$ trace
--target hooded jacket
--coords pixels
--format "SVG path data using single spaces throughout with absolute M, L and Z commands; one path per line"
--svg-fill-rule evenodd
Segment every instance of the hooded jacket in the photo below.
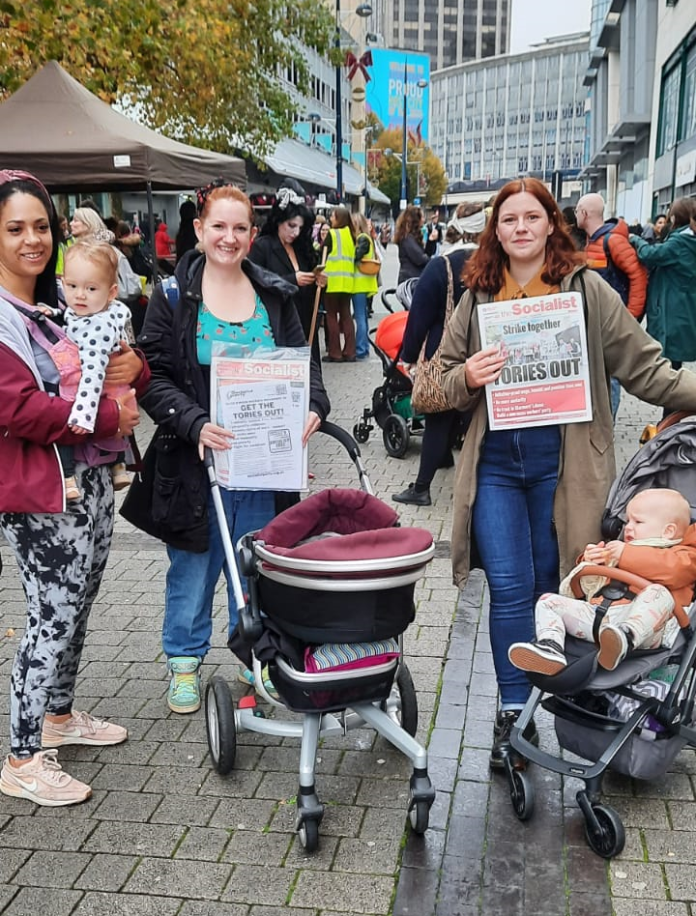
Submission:
M 33 306 L 22 304 L 26 311 L 37 316 L 37 328 L 31 326 L 32 319 L 23 317 L 13 303 L 0 296 L 0 451 L 0 512 L 41 513 L 56 513 L 65 511 L 63 473 L 56 445 L 85 445 L 85 437 L 72 432 L 67 425 L 73 403 L 48 393 L 31 343 L 32 338 L 47 352 L 50 345 L 41 329 L 44 325 L 59 338 L 65 337 L 64 332 L 43 316 Z M 93 438 L 114 437 L 119 427 L 118 408 L 113 400 L 101 398 Z M 145 366 L 135 386 L 137 394 L 141 392 L 149 380 L 149 370 Z
M 558 482 L 554 500 L 553 517 L 559 545 L 561 579 L 574 567 L 577 557 L 588 543 L 596 543 L 601 535 L 601 520 L 611 483 L 616 474 L 609 378 L 616 377 L 628 392 L 648 402 L 675 410 L 696 411 L 696 375 L 686 370 L 675 372 L 661 354 L 661 348 L 630 315 L 616 292 L 597 273 L 582 267 L 576 269 L 563 280 L 560 288 L 585 293 L 587 342 L 593 413 L 592 421 L 561 426 L 561 443 Z M 455 584 L 463 587 L 470 573 L 471 511 L 476 498 L 478 461 L 488 422 L 484 389 L 467 390 L 464 373 L 467 354 L 482 349 L 476 311 L 478 303 L 492 301 L 493 296 L 468 290 L 454 312 L 444 336 L 442 354 L 444 391 L 453 408 L 471 413 L 471 421 L 456 468 L 452 540 L 452 561 Z
M 151 385 L 140 403 L 157 425 L 158 429 L 144 459 L 145 472 L 132 483 L 121 511 L 122 515 L 137 527 L 179 549 L 204 552 L 208 544 L 208 477 L 198 454 L 198 441 L 203 424 L 210 422 L 210 369 L 198 363 L 196 341 L 197 321 L 202 295 L 201 289 L 205 256 L 195 250 L 185 254 L 175 271 L 179 289 L 178 301 L 172 306 L 159 284 L 151 297 L 139 343 L 147 356 L 152 373 Z M 306 341 L 292 298 L 297 289 L 275 275 L 244 259 L 242 268 L 266 307 L 276 345 L 280 347 L 307 347 Z M 318 365 L 312 360 L 310 372 L 310 409 L 323 419 L 328 415 L 330 408 Z
M 638 320 L 642 318 L 645 307 L 648 278 L 647 272 L 640 262 L 629 241 L 628 226 L 623 219 L 608 221 L 589 237 L 585 251 L 588 267 L 599 272 L 609 284 L 619 292 L 633 317 Z M 616 268 L 625 275 L 627 286 L 625 293 L 613 284 L 611 265 L 608 261 L 604 245 L 605 236 L 611 260 Z
M 688 528 L 680 542 L 673 546 L 666 548 L 626 543 L 618 563 L 618 568 L 632 572 L 654 583 L 662 585 L 668 589 L 678 607 L 688 607 L 694 599 L 694 587 L 696 583 L 696 525 L 691 524 Z
M 175 240 L 170 237 L 168 233 L 168 226 L 164 223 L 160 223 L 155 233 L 155 249 L 157 258 L 168 258 L 172 256 L 175 244 Z
M 696 288 L 696 236 L 689 226 L 673 231 L 664 242 L 652 245 L 647 241 L 633 237 L 637 256 L 643 265 L 650 269 L 646 311 L 648 333 L 662 344 L 665 357 L 675 361 L 690 361 L 696 359 L 696 302 L 694 297 Z

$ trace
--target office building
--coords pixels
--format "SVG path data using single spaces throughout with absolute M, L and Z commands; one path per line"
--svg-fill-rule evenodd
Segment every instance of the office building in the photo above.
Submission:
M 476 59 L 487 58 L 505 53 L 509 49 L 512 0 L 374 0 L 375 30 L 383 35 L 385 46 L 430 54 L 432 70 L 440 69 Z
M 453 67 L 431 74 L 431 146 L 442 162 L 451 184 L 477 182 L 497 186 L 501 180 L 530 174 L 550 183 L 555 175 L 567 182 L 577 175 L 584 163 L 586 127 L 585 105 L 587 90 L 583 85 L 589 45 L 589 33 L 579 33 L 544 42 L 523 53 L 499 56 Z
M 590 189 L 601 193 L 606 200 L 608 213 L 642 221 L 666 210 L 671 201 L 681 196 L 696 196 L 696 24 L 693 0 L 595 0 L 592 10 L 593 40 L 585 82 L 589 88 L 590 121 L 588 163 L 583 173 Z

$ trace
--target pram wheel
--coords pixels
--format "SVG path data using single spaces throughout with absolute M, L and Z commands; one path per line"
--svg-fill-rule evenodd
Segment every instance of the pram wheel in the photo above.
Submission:
M 525 821 L 531 818 L 534 807 L 534 792 L 529 777 L 525 771 L 516 769 L 511 769 L 509 776 L 510 782 L 510 795 L 513 807 L 514 813 L 520 821 Z
M 430 804 L 425 801 L 416 801 L 410 809 L 409 814 L 409 818 L 412 830 L 418 835 L 423 835 L 428 828 L 429 822 L 429 818 Z
M 227 682 L 221 675 L 214 675 L 207 685 L 205 696 L 205 709 L 208 744 L 214 768 L 219 775 L 228 775 L 234 767 L 236 753 L 236 728 L 234 706 L 231 692 Z
M 396 677 L 389 696 L 382 704 L 382 708 L 396 724 L 403 728 L 411 737 L 415 737 L 418 724 L 418 709 L 416 692 L 410 672 L 406 665 L 402 662 L 399 666 Z
M 353 438 L 360 444 L 365 444 L 369 438 L 370 430 L 368 426 L 358 423 L 353 428 Z
M 384 446 L 389 456 L 397 458 L 402 458 L 405 454 L 408 448 L 410 434 L 406 420 L 398 414 L 390 414 L 386 419 L 383 428 L 383 438 Z
M 304 819 L 298 830 L 298 837 L 301 845 L 308 853 L 312 853 L 317 850 L 319 842 L 319 827 L 317 819 Z
M 592 804 L 591 810 L 597 822 L 596 828 L 586 816 L 585 831 L 586 839 L 591 849 L 602 858 L 611 858 L 621 853 L 625 844 L 625 832 L 623 824 L 617 812 L 609 806 L 600 804 Z

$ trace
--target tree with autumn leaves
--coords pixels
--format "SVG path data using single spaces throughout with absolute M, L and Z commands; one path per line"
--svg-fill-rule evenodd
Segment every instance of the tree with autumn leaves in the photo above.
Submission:
M 439 205 L 447 187 L 447 179 L 441 162 L 429 146 L 422 142 L 417 142 L 409 135 L 407 142 L 407 178 L 409 202 L 413 202 L 414 198 L 420 198 L 422 205 L 429 207 Z M 399 158 L 402 154 L 403 134 L 401 129 L 381 130 L 368 154 L 368 178 L 398 207 L 401 194 L 401 184 L 402 164 Z
M 65 70 L 104 101 L 135 113 L 138 119 L 172 137 L 222 152 L 243 148 L 260 156 L 291 131 L 296 105 L 291 86 L 301 93 L 308 92 L 309 74 L 303 50 L 310 46 L 323 53 L 330 49 L 334 25 L 332 14 L 320 0 L 161 0 L 0 0 L 0 101 L 17 89 L 47 61 L 56 60 Z

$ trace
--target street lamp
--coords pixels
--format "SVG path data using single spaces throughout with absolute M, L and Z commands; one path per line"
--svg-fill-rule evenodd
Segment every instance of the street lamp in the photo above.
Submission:
M 400 210 L 405 210 L 407 206 L 407 111 L 408 85 L 408 77 L 407 58 L 404 59 L 403 107 L 403 123 L 402 127 L 403 131 L 401 163 L 402 164 L 401 175 L 400 206 Z M 424 78 L 417 81 L 416 86 L 422 89 L 428 87 L 428 83 Z
M 421 182 L 421 161 L 418 157 L 417 159 L 406 160 L 403 155 L 395 152 L 390 148 L 385 148 L 383 151 L 384 155 L 388 158 L 392 157 L 398 160 L 402 166 L 402 188 L 404 185 L 404 178 L 403 174 L 405 170 L 405 166 L 415 165 L 417 170 L 417 188 L 418 194 L 420 194 Z M 407 202 L 404 202 L 405 198 L 402 200 L 401 211 L 406 208 Z
M 335 10 L 336 14 L 336 20 L 334 44 L 337 59 L 336 64 L 336 166 L 337 192 L 337 203 L 342 203 L 343 187 L 342 138 L 342 63 L 338 59 L 341 47 L 340 32 L 341 11 L 340 6 L 340 0 L 336 0 Z M 372 7 L 367 3 L 361 3 L 355 10 L 356 15 L 362 18 L 366 18 L 372 15 Z

